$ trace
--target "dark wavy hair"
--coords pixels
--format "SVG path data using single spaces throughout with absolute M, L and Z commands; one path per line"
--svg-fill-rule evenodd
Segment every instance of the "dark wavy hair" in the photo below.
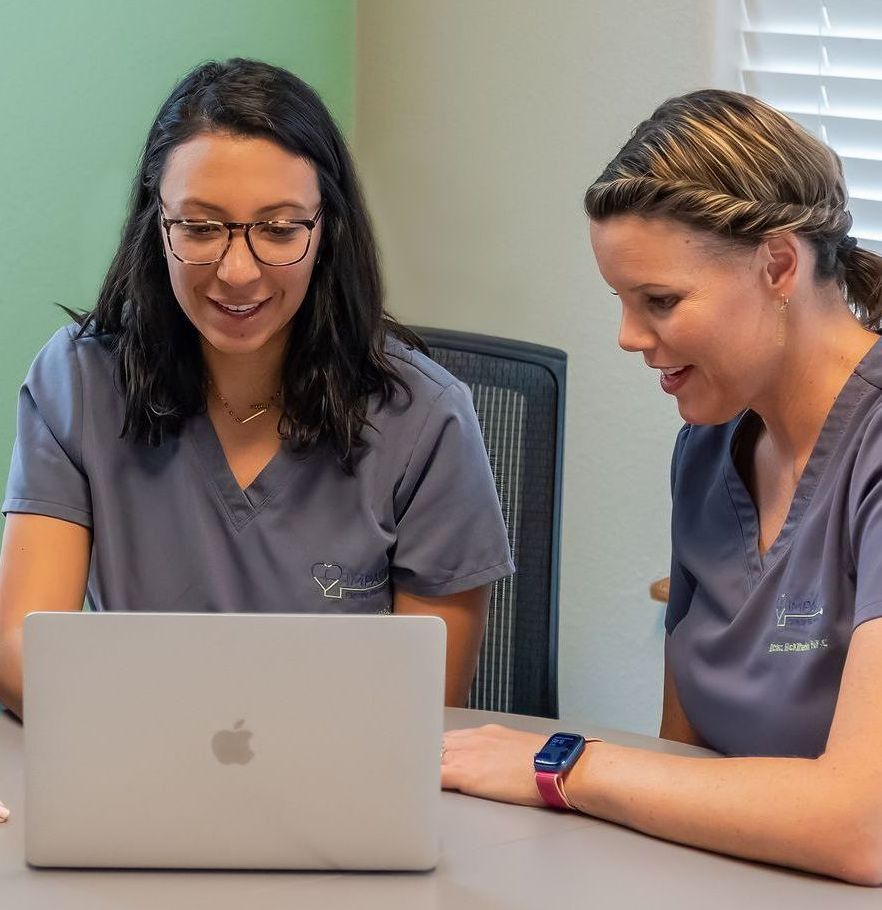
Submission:
M 379 395 L 382 403 L 393 398 L 397 386 L 410 399 L 410 389 L 393 368 L 384 352 L 387 333 L 426 353 L 424 342 L 384 312 L 377 250 L 359 183 L 344 139 L 316 92 L 288 71 L 259 61 L 238 58 L 199 65 L 176 86 L 157 114 L 142 153 L 121 240 L 93 310 L 79 316 L 81 332 L 103 337 L 117 358 L 118 376 L 125 398 L 124 437 L 156 446 L 178 433 L 187 419 L 206 410 L 206 375 L 198 334 L 175 300 L 163 252 L 159 221 L 159 185 L 171 150 L 202 132 L 226 132 L 238 136 L 267 138 L 312 163 L 318 172 L 324 222 L 319 253 L 303 303 L 294 318 L 284 358 L 279 433 L 294 449 L 305 450 L 321 442 L 329 443 L 347 474 L 352 472 L 354 450 L 364 444 L 362 433 L 368 420 L 369 396 Z

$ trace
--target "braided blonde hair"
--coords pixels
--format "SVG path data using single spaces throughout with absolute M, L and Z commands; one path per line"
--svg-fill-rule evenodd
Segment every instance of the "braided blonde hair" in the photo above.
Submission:
M 702 90 L 666 101 L 635 129 L 630 139 L 586 192 L 585 207 L 590 219 L 599 220 L 626 213 L 649 217 L 668 217 L 737 244 L 756 245 L 773 236 L 793 231 L 811 242 L 816 254 L 815 278 L 819 281 L 837 280 L 854 312 L 868 328 L 879 330 L 882 325 L 882 257 L 856 246 L 849 233 L 852 223 L 841 163 L 836 153 L 783 114 L 751 96 L 720 90 Z

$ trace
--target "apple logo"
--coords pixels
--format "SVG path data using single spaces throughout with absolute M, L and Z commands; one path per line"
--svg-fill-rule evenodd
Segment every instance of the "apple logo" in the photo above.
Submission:
M 217 760 L 223 764 L 246 764 L 250 762 L 255 753 L 251 750 L 249 741 L 253 735 L 251 731 L 244 729 L 244 718 L 236 722 L 231 730 L 219 730 L 213 737 L 211 741 L 212 750 Z

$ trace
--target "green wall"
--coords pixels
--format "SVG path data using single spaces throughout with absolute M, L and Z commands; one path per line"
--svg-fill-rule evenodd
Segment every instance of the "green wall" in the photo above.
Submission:
M 354 90 L 354 0 L 4 0 L 0 0 L 0 403 L 0 488 L 4 487 L 14 435 L 17 390 L 32 358 L 55 328 L 67 320 L 55 303 L 78 309 L 91 307 L 118 238 L 138 154 L 157 109 L 177 80 L 199 61 L 245 55 L 286 67 L 316 87 L 345 131 L 351 128 Z

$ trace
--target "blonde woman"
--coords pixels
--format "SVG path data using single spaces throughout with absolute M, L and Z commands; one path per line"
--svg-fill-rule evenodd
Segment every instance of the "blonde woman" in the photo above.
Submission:
M 656 754 L 603 742 L 543 746 L 544 738 L 497 727 L 448 734 L 443 763 L 444 786 L 487 798 L 538 805 L 548 800 L 664 838 L 715 851 L 814 871 L 864 884 L 882 884 L 882 487 L 882 258 L 855 245 L 840 161 L 833 152 L 779 112 L 746 95 L 708 90 L 669 100 L 643 123 L 586 194 L 592 246 L 601 273 L 622 305 L 619 344 L 659 372 L 662 391 L 673 396 L 685 423 L 674 449 L 671 593 L 666 618 L 665 685 L 661 737 L 714 748 L 729 757 L 722 760 Z M 548 790 L 533 770 L 557 748 L 577 759 Z

